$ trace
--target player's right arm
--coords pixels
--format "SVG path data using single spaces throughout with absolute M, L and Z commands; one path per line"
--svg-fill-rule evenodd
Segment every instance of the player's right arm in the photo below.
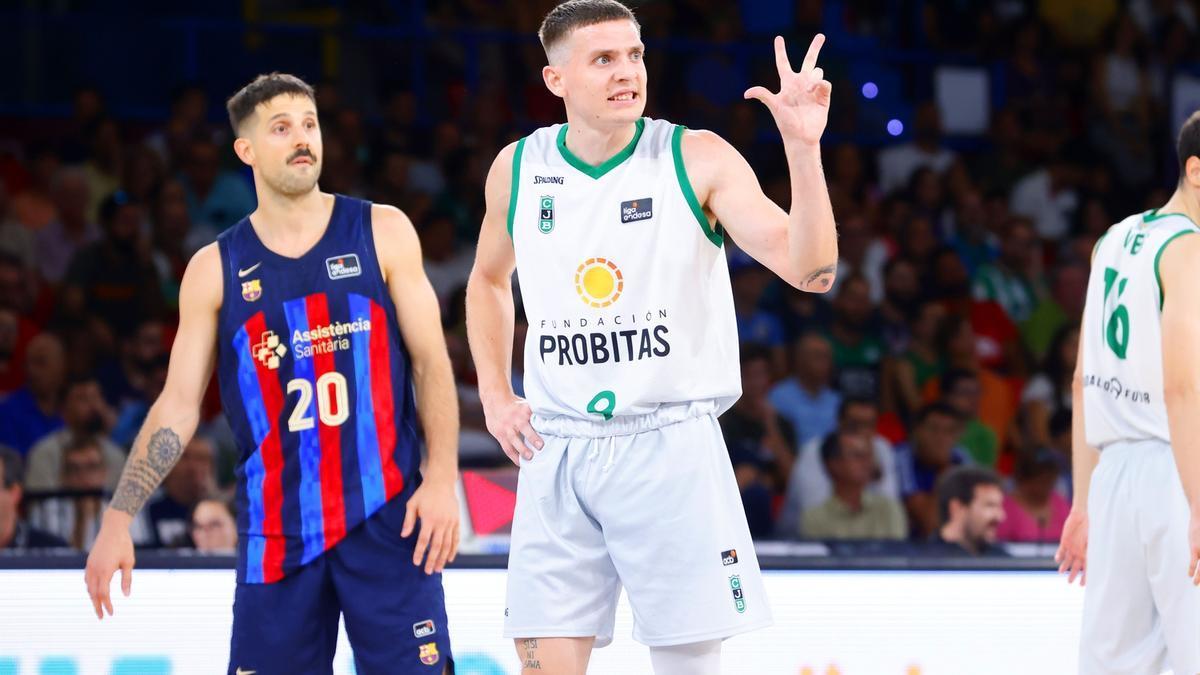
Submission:
M 103 619 L 104 609 L 112 616 L 113 610 L 109 590 L 112 577 L 118 568 L 122 573 L 122 591 L 127 597 L 131 588 L 134 553 L 129 530 L 134 517 L 177 462 L 198 425 L 201 402 L 211 375 L 215 355 L 218 315 L 222 293 L 222 280 L 219 251 L 215 242 L 198 251 L 186 269 L 180 289 L 179 308 L 180 322 L 171 353 L 165 387 L 150 409 L 136 439 L 87 561 L 85 580 L 97 617 Z
M 1072 583 L 1078 575 L 1083 586 L 1086 582 L 1086 559 L 1088 528 L 1088 496 L 1091 477 L 1099 458 L 1098 451 L 1087 444 L 1083 397 L 1083 340 L 1079 340 L 1075 371 L 1072 380 L 1072 465 L 1073 497 L 1071 509 L 1064 524 L 1059 547 L 1055 555 L 1055 560 L 1059 565 L 1059 573 L 1068 573 L 1068 583 Z M 1087 308 L 1085 307 L 1083 325 L 1089 325 Z
M 1195 275 L 1200 262 L 1200 236 L 1185 236 L 1172 243 L 1160 253 L 1159 269 L 1163 299 L 1161 316 L 1164 390 L 1171 444 L 1177 468 L 1190 509 L 1189 544 L 1190 559 L 1188 574 L 1200 585 L 1200 490 L 1200 355 L 1194 347 L 1200 343 L 1200 314 L 1195 310 L 1200 304 L 1200 279 Z
M 469 343 L 475 365 L 480 395 L 489 432 L 495 437 L 508 457 L 518 466 L 520 453 L 530 460 L 532 453 L 525 441 L 540 450 L 543 442 L 530 425 L 531 410 L 527 403 L 514 393 L 511 382 L 511 363 L 514 334 L 514 305 L 511 279 L 516 266 L 515 250 L 507 227 L 512 189 L 513 163 L 516 146 L 514 142 L 504 148 L 495 159 L 486 180 L 485 191 L 486 206 L 473 268 L 468 281 L 466 297 L 466 314 Z

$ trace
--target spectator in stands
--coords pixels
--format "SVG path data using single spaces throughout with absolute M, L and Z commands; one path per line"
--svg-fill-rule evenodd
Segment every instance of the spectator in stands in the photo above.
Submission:
M 164 183 L 153 201 L 152 223 L 153 227 L 152 241 L 154 261 L 159 278 L 164 282 L 164 292 L 172 308 L 176 306 L 179 286 L 187 264 L 194 253 L 216 239 L 216 231 L 207 226 L 192 224 L 188 210 L 185 190 L 179 180 L 171 180 Z
M 1062 327 L 1051 344 L 1040 371 L 1027 381 L 1021 395 L 1020 421 L 1023 440 L 1026 447 L 1048 447 L 1051 443 L 1050 419 L 1061 410 L 1069 413 L 1072 407 L 1072 395 L 1071 388 L 1075 370 L 1079 344 L 1079 324 L 1073 324 Z
M 1010 209 L 1013 214 L 1032 220 L 1034 231 L 1038 238 L 1056 240 L 1067 234 L 1080 200 L 1075 187 L 1075 171 L 1067 161 L 1056 152 L 1052 156 L 1048 165 L 1036 169 L 1019 180 L 1013 188 L 1010 200 Z
M 884 297 L 879 309 L 880 327 L 887 354 L 901 353 L 906 349 L 911 338 L 912 326 L 921 301 L 920 272 L 912 262 L 906 258 L 898 256 L 889 260 L 884 268 Z
M 23 385 L 25 380 L 25 347 L 20 338 L 20 321 L 16 313 L 8 308 L 0 307 L 0 400 Z
M 156 364 L 169 352 L 165 339 L 165 324 L 156 317 L 146 317 L 130 326 L 128 332 L 121 331 L 123 337 L 118 344 L 119 358 L 98 367 L 96 376 L 101 386 L 104 397 L 110 406 L 118 410 L 127 403 L 144 399 L 148 388 L 148 381 Z
M 204 500 L 215 495 L 214 446 L 206 437 L 195 436 L 185 447 L 179 461 L 163 481 L 162 488 L 145 506 L 150 528 L 150 546 L 170 548 L 182 547 L 192 545 L 188 538 L 193 510 Z
M 62 548 L 68 545 L 61 537 L 31 526 L 20 517 L 20 513 L 23 491 L 21 480 L 23 473 L 21 457 L 14 449 L 0 445 L 0 551 L 53 548 Z
M 758 537 L 769 537 L 773 528 L 772 503 L 775 495 L 782 493 L 792 469 L 796 451 L 796 436 L 791 424 L 779 414 L 769 400 L 770 368 L 770 355 L 761 345 L 744 345 L 741 352 L 742 395 L 730 410 L 720 417 L 720 424 L 742 497 L 752 535 Z
M 36 237 L 38 268 L 43 278 L 54 285 L 60 283 L 77 251 L 99 240 L 103 232 L 97 223 L 87 217 L 90 195 L 86 173 L 78 167 L 64 167 L 54 176 L 51 191 L 58 215 L 56 219 L 38 231 Z
M 1057 334 L 1066 326 L 1076 325 L 1081 321 L 1089 273 L 1088 264 L 1077 260 L 1065 260 L 1057 263 L 1051 273 L 1050 293 L 1041 298 L 1030 317 L 1020 327 L 1023 340 L 1035 359 L 1039 361 L 1045 359 Z
M 67 271 L 63 296 L 63 314 L 73 319 L 92 314 L 103 319 L 119 334 L 143 317 L 161 314 L 165 308 L 160 279 L 154 266 L 150 241 L 142 232 L 142 207 L 123 192 L 116 192 L 105 199 L 100 209 L 100 218 L 104 231 L 103 238 L 78 252 Z
M 792 375 L 776 385 L 769 394 L 769 401 L 774 408 L 789 421 L 801 445 L 806 445 L 814 440 L 822 439 L 835 429 L 841 395 L 830 387 L 833 371 L 833 349 L 828 338 L 816 332 L 809 332 L 800 336 L 793 348 Z
M 237 532 L 235 519 L 227 501 L 215 499 L 206 499 L 199 502 L 193 510 L 191 517 L 191 537 L 196 549 L 201 552 L 214 554 L 233 555 L 237 547 Z
M 837 276 L 829 292 L 836 294 L 842 281 L 857 274 L 863 276 L 869 282 L 871 301 L 877 303 L 883 299 L 885 287 L 887 253 L 885 244 L 873 236 L 870 225 L 864 213 L 851 211 L 839 218 L 839 255 Z
M 876 431 L 879 416 L 878 405 L 872 398 L 846 398 L 839 405 L 837 428 L 824 437 L 814 438 L 801 447 L 788 481 L 786 496 L 778 517 L 777 530 L 782 536 L 796 537 L 802 512 L 822 504 L 833 494 L 833 483 L 821 456 L 823 442 L 832 435 L 861 437 L 872 452 L 872 472 L 866 488 L 869 492 L 891 499 L 899 499 L 899 487 L 897 481 L 895 455 L 892 445 Z
M 195 138 L 189 145 L 186 159 L 180 179 L 184 184 L 191 221 L 196 224 L 209 227 L 218 232 L 224 231 L 254 210 L 256 206 L 255 196 L 245 180 L 233 172 L 220 170 L 220 149 L 210 138 Z
M 785 334 L 780 320 L 761 306 L 764 294 L 773 277 L 771 273 L 743 252 L 736 250 L 730 253 L 730 270 L 738 333 L 740 343 L 760 345 L 770 350 L 772 372 L 782 372 L 786 366 Z
M 453 292 L 465 285 L 470 274 L 474 258 L 474 251 L 464 248 L 456 250 L 454 222 L 447 215 L 434 215 L 418 229 L 425 270 L 438 298 L 444 314 Z
M 27 383 L 0 402 L 0 443 L 11 447 L 24 456 L 37 440 L 63 426 L 63 420 L 60 416 L 64 383 L 66 376 L 66 356 L 61 338 L 51 333 L 41 333 L 30 342 L 26 352 L 26 363 Z
M 106 469 L 101 449 L 94 436 L 72 436 L 62 449 L 61 460 L 53 489 L 73 493 L 68 495 L 49 497 L 30 506 L 30 521 L 63 538 L 74 548 L 84 550 L 90 547 L 99 528 L 100 518 L 106 503 L 102 493 L 105 488 L 105 477 Z
M 980 421 L 979 412 L 981 388 L 978 376 L 973 372 L 960 369 L 951 369 L 942 376 L 941 389 L 944 401 L 956 411 L 963 423 L 963 427 L 958 443 L 967 453 L 974 464 L 991 468 L 996 466 L 1000 449 L 998 439 L 994 431 Z
M 123 448 L 131 448 L 148 414 L 153 402 L 157 400 L 165 386 L 169 363 L 169 354 L 161 354 L 147 365 L 147 375 L 138 398 L 128 399 L 115 409 L 116 417 L 110 436 L 115 444 Z
M 946 313 L 944 305 L 935 301 L 925 301 L 918 306 L 912 325 L 907 349 L 899 355 L 888 359 L 884 362 L 881 383 L 881 404 L 884 412 L 894 413 L 903 422 L 907 423 L 922 405 L 924 388 L 929 381 L 940 377 L 944 369 L 944 356 L 937 348 L 936 339 L 938 327 Z
M 874 397 L 878 395 L 879 366 L 884 355 L 884 345 L 873 322 L 874 310 L 870 297 L 869 285 L 862 276 L 853 276 L 844 280 L 833 303 L 834 318 L 829 334 L 833 349 L 833 358 L 836 375 L 836 388 L 844 396 Z
M 981 360 L 978 354 L 980 338 L 975 332 L 969 318 L 960 315 L 948 314 L 939 326 L 937 342 L 947 369 L 961 369 L 975 374 L 979 381 L 981 391 L 978 418 L 996 434 L 1002 448 L 1006 445 L 1010 426 L 1017 412 L 1016 398 L 1008 379 L 981 365 Z M 926 384 L 923 394 L 926 401 L 935 401 L 941 398 L 941 379 L 931 379 Z
M 1052 450 L 1044 449 L 1025 454 L 1018 458 L 1014 476 L 1013 490 L 1004 497 L 1005 519 L 997 533 L 997 538 L 1002 541 L 1025 542 L 1056 542 L 1060 539 L 1063 526 L 1071 506 L 1065 497 L 1056 491 L 1060 470 L 1059 459 Z
M 1041 277 L 1040 246 L 1032 228 L 1027 220 L 1015 217 L 1010 223 L 1007 231 L 1001 240 L 1001 250 L 999 258 L 993 263 L 982 266 L 977 273 L 973 287 L 973 296 L 980 301 L 995 301 L 1002 307 L 1013 322 L 1019 324 L 1030 318 L 1039 298 L 1043 294 Z
M 98 382 L 90 375 L 72 379 L 66 386 L 63 397 L 62 412 L 64 427 L 47 435 L 35 443 L 28 454 L 25 484 L 29 490 L 56 490 L 61 488 L 61 469 L 66 449 L 79 439 L 91 439 L 101 453 L 106 478 L 100 487 L 115 489 L 127 454 L 106 435 L 115 421 L 115 413 L 103 398 Z
M 829 435 L 821 445 L 820 453 L 824 468 L 832 482 L 832 495 L 819 505 L 805 510 L 802 517 L 800 534 L 807 539 L 904 539 L 908 531 L 904 510 L 894 498 L 881 495 L 867 490 L 878 471 L 869 438 L 864 434 L 839 432 Z
M 937 504 L 940 527 L 933 539 L 939 552 L 971 556 L 1008 555 L 1003 549 L 996 546 L 998 528 L 1005 519 L 1004 498 L 999 479 L 992 471 L 978 467 L 961 467 L 949 471 L 939 479 L 937 486 Z
M 914 116 L 913 141 L 889 147 L 880 152 L 878 160 L 880 180 L 880 187 L 885 194 L 908 187 L 911 175 L 919 168 L 928 167 L 941 174 L 948 170 L 955 159 L 955 154 L 942 146 L 940 113 L 934 101 L 927 101 L 918 105 Z
M 939 523 L 938 506 L 934 490 L 939 477 L 955 466 L 968 463 L 965 452 L 955 444 L 961 434 L 962 422 L 955 410 L 944 404 L 930 404 L 916 415 L 910 441 L 896 447 L 895 454 L 900 494 L 905 505 L 913 532 L 920 540 L 929 536 L 937 529 Z

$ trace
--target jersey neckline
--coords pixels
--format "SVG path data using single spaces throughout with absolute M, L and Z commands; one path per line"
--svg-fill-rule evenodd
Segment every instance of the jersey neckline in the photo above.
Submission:
M 645 126 L 645 118 L 638 118 L 635 123 L 635 134 L 627 145 L 612 157 L 598 165 L 590 165 L 570 151 L 566 144 L 566 140 L 569 124 L 563 124 L 557 136 L 556 145 L 563 159 L 570 165 L 582 173 L 594 179 L 599 179 L 621 164 L 632 155 L 643 133 Z
M 334 202 L 328 221 L 321 235 L 313 245 L 297 257 L 291 257 L 283 255 L 269 248 L 260 238 L 249 216 L 246 217 L 246 224 L 249 231 L 249 237 L 254 244 L 266 258 L 287 263 L 303 261 L 315 252 L 323 249 L 330 238 L 337 222 L 345 200 L 339 194 L 333 194 Z

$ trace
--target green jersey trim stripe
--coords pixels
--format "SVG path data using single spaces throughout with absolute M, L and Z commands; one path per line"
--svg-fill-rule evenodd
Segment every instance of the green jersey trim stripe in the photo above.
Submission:
M 1175 212 L 1159 213 L 1159 209 L 1155 209 L 1146 212 L 1143 217 L 1143 221 L 1147 223 L 1169 216 L 1180 216 L 1186 218 L 1195 227 L 1199 227 L 1190 217 L 1183 213 Z
M 1155 277 L 1159 290 L 1159 301 L 1158 306 L 1161 313 L 1164 299 L 1164 295 L 1159 267 L 1161 256 L 1170 243 L 1181 236 L 1191 234 L 1196 234 L 1198 230 L 1184 230 L 1176 233 L 1166 240 L 1156 253 L 1154 260 L 1154 267 Z
M 645 127 L 645 118 L 639 118 L 635 124 L 635 134 L 628 144 L 618 153 L 604 162 L 596 166 L 590 165 L 572 153 L 566 145 L 568 125 L 564 124 L 560 129 L 557 137 L 556 144 L 564 160 L 570 165 L 582 173 L 594 179 L 601 178 L 614 168 L 622 163 L 632 155 L 641 137 Z
M 683 133 L 687 128 L 682 125 L 676 125 L 673 131 L 671 143 L 673 159 L 677 178 L 685 198 L 706 237 L 712 243 L 719 248 L 723 245 L 723 231 L 719 224 L 711 226 L 693 189 L 687 174 L 681 151 L 681 142 Z
M 507 217 L 507 231 L 511 240 L 513 232 L 514 221 L 517 203 L 519 184 L 521 160 L 526 139 L 522 137 L 518 142 L 513 155 L 513 163 L 511 177 L 510 200 Z

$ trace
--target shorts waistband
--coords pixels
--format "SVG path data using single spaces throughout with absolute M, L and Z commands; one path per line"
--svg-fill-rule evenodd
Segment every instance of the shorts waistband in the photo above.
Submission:
M 1123 440 L 1113 442 L 1099 448 L 1101 455 L 1111 457 L 1136 452 L 1143 453 L 1157 449 L 1170 451 L 1171 447 L 1169 443 L 1160 439 L 1153 438 L 1151 439 Z
M 538 433 L 559 437 L 598 438 L 628 435 L 649 431 L 690 419 L 717 414 L 719 404 L 714 399 L 676 403 L 664 403 L 650 413 L 630 415 L 618 415 L 609 420 L 580 418 L 566 415 L 546 416 L 534 414 L 530 423 Z

